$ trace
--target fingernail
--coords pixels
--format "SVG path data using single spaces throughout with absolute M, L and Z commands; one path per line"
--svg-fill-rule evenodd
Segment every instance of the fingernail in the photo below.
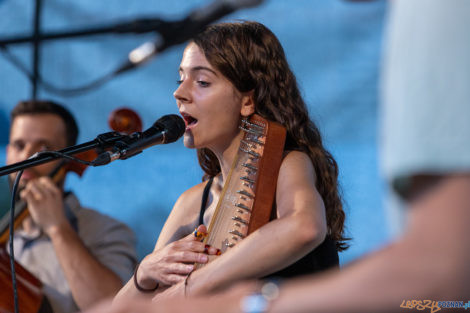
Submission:
M 221 250 L 219 249 L 217 249 L 216 255 L 221 255 Z

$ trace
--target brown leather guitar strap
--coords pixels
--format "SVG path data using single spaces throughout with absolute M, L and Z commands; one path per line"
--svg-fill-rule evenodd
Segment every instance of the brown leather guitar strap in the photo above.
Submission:
M 264 123 L 266 125 L 266 137 L 263 154 L 258 163 L 258 178 L 256 186 L 255 197 L 252 212 L 248 229 L 248 234 L 252 233 L 260 227 L 269 222 L 274 201 L 278 175 L 282 159 L 286 135 L 286 131 L 284 127 L 277 123 L 266 121 L 257 115 L 253 115 L 251 122 L 258 123 Z

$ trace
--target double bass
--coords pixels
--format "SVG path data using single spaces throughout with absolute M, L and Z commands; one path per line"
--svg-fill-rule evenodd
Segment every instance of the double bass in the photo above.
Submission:
M 19 310 L 23 313 L 44 313 L 52 311 L 42 291 L 43 285 L 35 276 L 17 262 L 15 260 L 15 268 L 17 284 Z M 6 249 L 9 238 L 10 213 L 0 219 L 0 284 L 1 288 L 0 297 L 0 313 L 10 313 L 14 312 L 14 304 L 13 287 L 10 263 L 10 257 Z M 111 129 L 117 132 L 128 134 L 142 130 L 142 123 L 140 117 L 132 110 L 125 108 L 121 108 L 112 112 L 108 120 L 108 123 Z M 68 172 L 73 172 L 81 177 L 86 169 L 86 165 L 72 161 L 61 161 L 56 167 L 48 176 L 56 183 L 63 180 Z M 15 230 L 21 225 L 25 218 L 29 216 L 29 213 L 26 201 L 18 200 L 15 206 L 15 211 L 13 227 Z M 76 154 L 74 157 L 87 161 L 92 161 L 97 157 L 98 153 L 92 150 Z

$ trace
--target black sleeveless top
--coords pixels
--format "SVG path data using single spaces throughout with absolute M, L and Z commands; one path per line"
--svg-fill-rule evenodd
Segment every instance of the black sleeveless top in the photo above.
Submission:
M 316 248 L 296 262 L 285 268 L 277 272 L 271 274 L 263 278 L 290 278 L 302 275 L 306 275 L 316 273 L 331 268 L 339 268 L 339 258 L 335 242 L 328 235 L 325 240 Z M 213 177 L 211 177 L 204 188 L 199 218 L 199 225 L 204 224 L 203 218 L 211 185 L 213 181 Z

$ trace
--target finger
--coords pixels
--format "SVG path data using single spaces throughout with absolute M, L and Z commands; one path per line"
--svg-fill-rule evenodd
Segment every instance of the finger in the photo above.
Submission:
M 43 201 L 49 198 L 54 197 L 54 195 L 53 191 L 50 190 L 49 186 L 45 185 L 44 182 L 39 179 L 36 181 L 35 181 L 33 188 L 41 193 L 41 199 L 39 200 Z
M 24 189 L 19 192 L 20 198 L 24 198 L 25 199 L 29 193 L 26 188 Z
M 197 253 L 190 251 L 179 251 L 181 252 L 175 254 L 175 258 L 177 259 L 177 262 L 190 263 L 207 263 L 209 259 L 207 255 L 203 253 Z
M 34 207 L 39 203 L 40 199 L 39 200 L 37 199 L 41 196 L 36 193 L 38 192 L 33 191 L 30 185 L 28 183 L 28 185 L 25 189 L 21 191 L 20 195 L 24 202 L 25 201 L 27 203 L 30 208 L 30 212 L 33 213 L 34 213 Z
M 206 244 L 204 247 L 204 253 L 210 255 L 221 255 L 221 250 L 219 249 Z
M 197 229 L 195 229 L 195 230 L 186 236 L 179 240 L 182 241 L 189 241 L 200 240 L 201 234 L 197 232 Z
M 175 244 L 174 248 L 178 250 L 185 251 L 201 252 L 205 254 L 212 255 L 219 255 L 221 254 L 221 250 L 217 248 L 207 244 L 205 244 L 202 242 L 194 241 L 190 241 L 192 242 L 185 242 L 175 243 Z
M 59 189 L 49 177 L 42 177 L 38 179 L 39 183 L 44 190 L 46 192 L 50 195 L 54 197 L 59 197 L 61 193 L 60 189 Z
M 208 233 L 207 229 L 205 225 L 202 224 L 197 227 L 197 231 L 205 234 L 209 234 Z
M 202 240 L 208 235 L 206 227 L 203 225 L 199 225 L 194 231 L 182 239 L 182 240 L 187 241 L 195 241 L 193 240 L 200 241 Z
M 207 229 L 205 225 L 202 224 L 198 226 L 195 231 L 195 236 L 197 239 L 197 240 L 201 241 L 205 238 L 207 237 L 208 233 Z
M 43 189 L 36 180 L 29 182 L 25 189 L 28 198 L 31 200 L 38 202 L 42 201 L 45 197 L 45 193 Z
M 22 199 L 28 203 L 28 204 L 35 203 L 36 200 L 35 200 L 33 195 L 31 191 L 29 189 L 25 189 L 21 191 L 20 195 L 21 199 Z
M 168 269 L 168 275 L 176 274 L 179 275 L 187 275 L 193 271 L 194 269 L 194 263 L 189 264 L 181 263 L 174 263 L 170 265 Z
M 174 252 L 183 251 L 202 252 L 200 253 L 204 252 L 205 248 L 205 244 L 203 242 L 197 241 L 189 241 L 182 240 L 172 243 L 170 249 L 174 250 Z

